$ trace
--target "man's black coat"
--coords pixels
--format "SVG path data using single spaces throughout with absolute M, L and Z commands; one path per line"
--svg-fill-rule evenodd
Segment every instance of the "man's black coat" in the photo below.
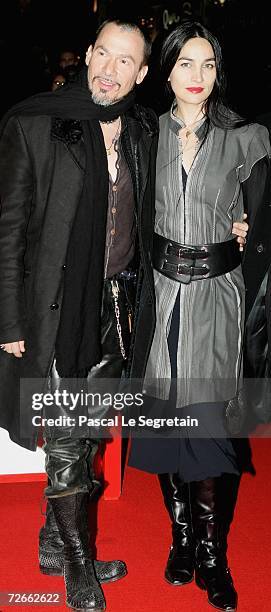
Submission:
M 13 440 L 32 450 L 36 447 L 37 427 L 27 439 L 23 439 L 20 418 L 24 418 L 26 407 L 20 397 L 19 378 L 47 378 L 53 358 L 55 342 L 60 316 L 66 252 L 73 220 L 82 189 L 85 164 L 85 149 L 82 137 L 72 133 L 72 123 L 44 116 L 34 117 L 23 117 L 10 118 L 0 143 L 0 194 L 1 200 L 0 223 L 0 343 L 25 340 L 26 351 L 21 359 L 0 351 L 0 426 L 8 430 Z M 121 135 L 121 145 L 133 179 L 136 206 L 141 273 L 145 280 L 144 285 L 150 305 L 149 312 L 145 314 L 145 334 L 142 338 L 142 349 L 147 352 L 149 339 L 152 335 L 155 322 L 154 294 L 150 258 L 153 226 L 155 165 L 158 126 L 154 114 L 136 106 L 126 115 L 127 127 Z

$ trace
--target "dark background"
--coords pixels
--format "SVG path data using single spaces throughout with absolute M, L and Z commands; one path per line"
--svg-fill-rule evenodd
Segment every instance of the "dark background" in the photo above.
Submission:
M 187 17 L 195 17 L 210 28 L 218 37 L 222 45 L 228 78 L 228 98 L 232 106 L 243 115 L 250 118 L 262 113 L 271 111 L 271 39 L 268 0 L 175 0 L 126 2 L 126 9 L 119 0 L 1 0 L 0 9 L 0 33 L 1 83 L 0 110 L 1 114 L 12 104 L 34 93 L 48 90 L 60 50 L 65 49 L 75 49 L 84 61 L 85 50 L 93 40 L 97 26 L 105 19 L 113 16 L 134 20 L 147 29 L 154 41 L 154 57 L 158 56 L 162 40 L 170 30 L 178 21 Z M 139 93 L 139 100 L 153 107 L 160 112 L 164 109 L 163 104 L 158 103 L 159 90 L 154 87 L 155 74 L 150 78 Z

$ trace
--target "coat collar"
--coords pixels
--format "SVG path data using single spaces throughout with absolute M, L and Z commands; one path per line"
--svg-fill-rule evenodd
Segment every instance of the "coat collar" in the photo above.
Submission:
M 137 137 L 141 136 L 143 130 L 145 134 L 152 137 L 159 132 L 159 126 L 158 119 L 156 115 L 152 109 L 142 107 L 141 105 L 135 104 L 126 114 L 127 120 L 131 127 L 132 131 L 132 136 Z
M 171 108 L 169 112 L 169 127 L 177 136 L 181 128 L 185 127 L 185 123 L 181 118 L 177 117 L 176 112 L 177 105 L 176 101 L 174 101 Z M 208 125 L 208 133 L 214 126 L 210 121 L 206 121 L 206 117 L 203 117 L 196 125 L 194 129 L 192 130 L 197 136 L 200 141 L 206 136 L 207 128 Z
M 52 120 L 51 139 L 64 141 L 67 145 L 72 145 L 79 141 L 82 137 L 83 133 L 81 122 L 80 120 L 70 119 L 63 119 L 55 116 Z M 140 134 L 141 134 L 143 128 L 145 132 L 151 136 L 158 132 L 158 120 L 155 114 L 151 109 L 147 109 L 137 104 L 136 104 L 126 113 L 125 118 L 130 125 L 133 125 L 135 130 Z
M 64 119 L 57 117 L 53 117 L 51 125 L 51 139 L 54 141 L 60 141 L 65 144 L 74 160 L 81 169 L 84 170 L 85 164 L 83 141 L 83 131 L 81 121 L 73 119 Z M 127 126 L 132 140 L 135 144 L 144 136 L 151 140 L 155 134 L 158 134 L 159 127 L 157 118 L 155 114 L 151 109 L 146 109 L 136 103 L 125 115 L 124 120 L 124 130 Z

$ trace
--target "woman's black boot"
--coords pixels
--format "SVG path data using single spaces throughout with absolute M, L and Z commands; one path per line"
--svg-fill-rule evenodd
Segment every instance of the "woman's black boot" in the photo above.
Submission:
M 228 567 L 226 554 L 227 548 L 227 535 L 229 528 L 229 522 L 225 520 L 226 515 L 230 517 L 230 511 L 225 512 L 225 509 L 228 504 L 228 500 L 221 486 L 221 478 L 209 478 L 205 480 L 192 483 L 192 511 L 194 530 L 196 541 L 196 557 L 195 580 L 197 585 L 202 589 L 207 590 L 209 603 L 220 610 L 231 612 L 237 610 L 237 594 L 234 588 L 232 578 Z M 223 475 L 224 480 L 226 475 Z
M 182 482 L 178 474 L 160 474 L 158 476 L 166 507 L 172 522 L 172 537 L 173 539 L 165 571 L 165 578 L 169 583 L 177 586 L 189 583 L 193 580 L 195 559 L 195 548 L 192 527 L 189 484 Z
M 66 590 L 67 606 L 77 610 L 82 610 L 85 612 L 99 612 L 105 609 L 105 600 L 101 589 L 96 577 L 93 562 L 90 557 L 87 507 L 88 493 L 78 493 L 69 495 L 50 498 L 56 522 L 60 536 L 64 544 L 64 577 Z

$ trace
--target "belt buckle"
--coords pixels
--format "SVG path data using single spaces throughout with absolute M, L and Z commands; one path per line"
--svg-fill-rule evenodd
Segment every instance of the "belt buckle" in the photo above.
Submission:
M 190 284 L 192 280 L 192 276 L 194 275 L 195 261 L 196 263 L 197 254 L 195 250 L 196 249 L 191 248 L 187 247 L 185 247 L 187 251 L 191 251 L 191 253 L 189 253 L 189 257 L 183 258 L 189 260 L 189 263 L 185 263 L 181 262 L 177 264 L 177 274 L 182 275 L 184 279 L 185 280 L 181 279 L 184 284 Z M 181 254 L 184 249 L 181 246 L 178 250 L 178 255 L 181 260 Z M 185 268 L 185 272 L 181 272 L 183 268 Z
M 179 247 L 175 251 L 174 255 L 180 259 L 186 259 L 191 260 L 194 264 L 196 259 L 206 259 L 209 255 L 208 251 L 206 247 L 200 247 L 200 248 L 188 245 L 183 245 Z M 169 248 L 173 246 L 169 245 Z M 167 254 L 171 254 L 168 251 Z
M 187 264 L 185 263 L 181 263 L 177 264 L 177 274 L 182 275 L 186 279 L 181 281 L 185 284 L 191 283 L 193 276 L 197 275 L 197 271 L 199 271 L 199 276 L 204 277 L 209 272 L 209 268 L 206 263 L 199 267 L 196 266 L 196 259 L 206 259 L 208 256 L 208 252 L 206 248 L 197 249 L 194 247 L 190 247 L 188 245 L 184 248 L 189 252 L 189 256 L 187 258 L 191 263 Z M 178 249 L 178 254 L 181 259 L 181 251 L 183 250 L 183 246 L 182 248 Z M 184 268 L 188 271 L 183 273 L 180 269 Z M 207 269 L 204 273 L 200 273 L 203 269 Z
M 179 247 L 176 252 L 176 258 L 177 256 L 180 260 L 182 258 L 183 248 L 184 247 Z
M 185 284 L 187 284 L 191 283 L 193 274 L 194 265 L 194 259 L 191 264 L 187 264 L 181 263 L 177 264 L 177 273 L 178 275 L 182 275 L 184 277 L 184 281 L 182 278 L 182 282 Z M 187 273 L 186 270 L 184 273 L 182 270 L 183 268 L 187 269 Z
M 187 280 L 185 280 L 181 279 L 184 284 L 189 284 L 192 280 L 192 276 L 197 275 L 197 271 L 198 271 L 198 275 L 203 277 L 209 272 L 209 268 L 206 263 L 199 267 L 197 267 L 194 265 L 196 258 L 197 257 L 193 257 L 193 261 L 190 265 L 184 264 L 177 264 L 177 274 L 182 275 L 185 277 L 187 276 Z M 182 273 L 181 268 L 185 268 L 188 270 L 187 272 L 183 272 Z M 204 274 L 200 272 L 204 269 L 206 269 L 205 270 Z

